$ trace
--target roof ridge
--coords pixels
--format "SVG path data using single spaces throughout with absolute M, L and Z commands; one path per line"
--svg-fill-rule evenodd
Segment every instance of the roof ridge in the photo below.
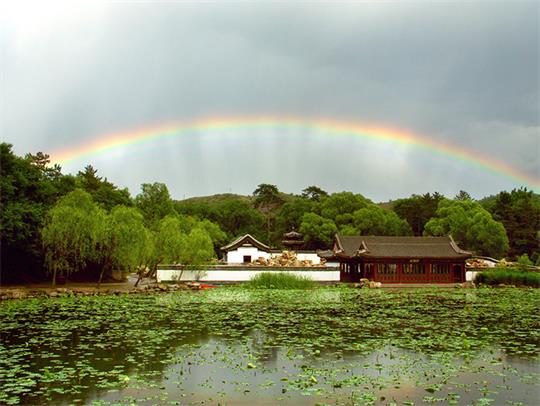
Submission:
M 226 250 L 231 247 L 237 244 L 244 239 L 248 238 L 252 239 L 254 243 L 259 245 L 270 251 L 271 249 L 269 246 L 261 242 L 251 235 L 251 234 L 248 233 L 244 235 L 240 237 L 239 237 L 230 243 L 220 248 L 222 250 Z
M 464 254 L 468 254 L 472 255 L 473 253 L 468 251 L 462 250 L 457 244 L 454 240 L 451 234 L 449 234 L 448 237 L 449 238 L 451 247 L 457 252 L 455 253 Z

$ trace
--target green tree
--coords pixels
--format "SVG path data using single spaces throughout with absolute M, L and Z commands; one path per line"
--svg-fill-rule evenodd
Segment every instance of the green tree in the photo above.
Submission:
M 281 205 L 283 204 L 283 200 L 280 195 L 278 188 L 274 185 L 266 184 L 260 184 L 253 193 L 255 207 L 266 216 L 266 240 L 267 244 L 271 245 L 271 232 L 273 216 L 273 212 Z
M 271 239 L 274 245 L 280 245 L 283 234 L 292 230 L 299 230 L 304 214 L 314 211 L 316 201 L 296 197 L 282 205 L 275 214 L 274 223 L 274 231 Z
M 454 197 L 454 200 L 464 201 L 468 200 L 472 200 L 472 198 L 468 192 L 461 190 L 460 190 L 458 194 Z
M 433 235 L 437 236 L 446 235 L 452 235 L 462 248 L 472 250 L 481 255 L 485 255 L 495 257 L 502 257 L 508 249 L 508 239 L 503 225 L 492 218 L 491 214 L 481 207 L 481 205 L 470 200 L 460 201 L 456 200 L 452 201 L 445 200 L 440 203 L 435 218 L 433 218 L 426 224 L 424 232 L 427 235 Z
M 151 184 L 146 183 L 141 185 L 141 193 L 135 197 L 135 205 L 142 213 L 148 226 L 155 226 L 164 216 L 175 214 L 174 206 L 167 187 L 165 184 L 156 182 Z
M 182 262 L 191 269 L 198 269 L 203 265 L 211 261 L 214 256 L 214 249 L 211 237 L 209 235 L 202 227 L 195 227 L 187 237 L 185 248 L 182 253 Z
M 130 271 L 144 264 L 147 256 L 148 232 L 144 225 L 142 214 L 136 209 L 123 206 L 116 206 L 112 211 L 110 215 L 109 225 L 110 239 L 110 259 L 112 267 L 123 269 Z M 98 285 L 101 281 L 106 267 L 103 266 Z
M 394 236 L 409 235 L 412 233 L 409 224 L 404 220 L 399 218 L 394 212 L 388 211 L 373 204 L 362 209 L 358 210 L 353 213 L 353 223 L 358 235 L 379 235 Z
M 302 198 L 303 198 L 316 201 L 320 201 L 323 197 L 328 197 L 328 193 L 320 188 L 316 186 L 309 186 L 302 191 Z
M 105 178 L 99 177 L 96 170 L 91 165 L 87 165 L 83 171 L 79 171 L 76 179 L 80 187 L 91 195 L 94 201 L 109 212 L 114 207 L 118 205 L 131 206 L 132 204 L 131 198 L 128 189 L 119 189 Z
M 406 220 L 411 227 L 412 231 L 415 236 L 419 236 L 423 235 L 424 227 L 429 220 L 436 215 L 436 213 L 439 203 L 445 198 L 440 194 L 436 192 L 432 194 L 428 193 L 421 195 L 413 195 L 409 198 L 399 199 L 393 202 L 392 209 L 400 218 Z
M 53 287 L 56 283 L 57 274 L 68 276 L 83 269 L 90 263 L 97 263 L 102 259 L 104 248 L 109 245 L 108 222 L 106 213 L 93 202 L 89 194 L 81 190 L 74 190 L 61 199 L 48 213 L 46 223 L 42 230 L 42 238 L 47 267 L 53 276 Z
M 353 213 L 357 210 L 367 207 L 372 202 L 360 195 L 356 195 L 350 192 L 341 192 L 339 193 L 335 193 L 321 200 L 320 205 L 320 215 L 325 218 L 332 220 L 338 227 L 348 224 L 352 224 L 353 218 Z
M 517 262 L 520 267 L 525 269 L 534 265 L 532 261 L 531 261 L 526 253 L 521 255 L 517 258 Z
M 304 236 L 304 238 L 309 248 L 316 249 L 329 248 L 331 245 L 337 230 L 336 224 L 331 220 L 320 216 L 314 213 L 305 213 L 301 221 L 300 231 Z
M 259 184 L 253 193 L 254 203 L 255 207 L 259 208 L 263 211 L 267 211 L 272 208 L 284 202 L 281 197 L 277 186 L 269 184 Z
M 205 219 L 198 222 L 194 228 L 199 228 L 205 231 L 211 239 L 213 244 L 214 252 L 217 256 L 220 252 L 220 247 L 226 244 L 228 241 L 226 233 L 219 227 L 219 225 L 206 219 Z
M 186 235 L 181 230 L 181 223 L 178 216 L 168 215 L 159 222 L 156 243 L 158 253 L 159 262 L 164 262 L 170 264 L 181 263 L 182 253 L 186 246 Z
M 496 196 L 490 208 L 490 210 L 494 218 L 502 223 L 507 231 L 510 244 L 509 256 L 514 259 L 521 254 L 526 254 L 535 262 L 540 256 L 540 246 L 537 238 L 537 234 L 540 229 L 540 204 L 537 195 L 523 187 L 522 189 L 515 189 L 510 192 L 503 191 Z
M 386 219 L 383 210 L 373 205 L 357 210 L 353 214 L 353 224 L 359 235 L 385 235 L 385 227 Z
M 175 264 L 181 263 L 183 252 L 186 248 L 187 240 L 186 234 L 182 230 L 182 223 L 180 219 L 177 215 L 167 215 L 154 226 L 155 230 L 148 230 L 145 234 L 146 244 L 146 248 L 143 252 L 144 261 L 144 265 L 140 267 L 138 279 L 135 284 L 136 287 L 144 276 L 154 278 L 157 271 L 157 267 L 160 263 Z
M 0 254 L 1 266 L 1 283 L 17 282 L 40 279 L 45 276 L 43 267 L 44 263 L 40 233 L 46 213 L 61 195 L 73 190 L 74 184 L 72 177 L 66 177 L 61 174 L 59 166 L 49 167 L 49 156 L 39 152 L 35 155 L 27 154 L 25 158 L 21 158 L 13 153 L 11 144 L 0 143 L 0 226 L 1 250 Z
M 216 206 L 216 222 L 227 235 L 228 239 L 236 237 L 248 233 L 257 238 L 263 238 L 265 229 L 265 217 L 259 212 L 253 208 L 249 202 L 240 200 L 228 200 L 220 203 Z

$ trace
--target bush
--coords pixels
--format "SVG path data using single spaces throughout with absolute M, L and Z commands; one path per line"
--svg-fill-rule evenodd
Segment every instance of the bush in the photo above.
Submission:
M 283 272 L 264 272 L 257 275 L 244 285 L 246 288 L 253 289 L 312 289 L 315 285 L 313 280 L 307 277 Z
M 525 286 L 540 287 L 540 273 L 538 272 L 528 271 L 511 268 L 507 268 L 505 269 L 498 269 L 480 272 L 476 277 L 475 281 L 481 283 L 489 285 L 507 284 L 519 286 Z

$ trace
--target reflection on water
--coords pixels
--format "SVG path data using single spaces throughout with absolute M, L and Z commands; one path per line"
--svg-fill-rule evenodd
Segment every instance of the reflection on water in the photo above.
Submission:
M 322 289 L 306 292 L 294 291 L 254 292 L 237 289 L 216 289 L 208 292 L 184 292 L 152 296 L 84 297 L 14 301 L 0 304 L 0 404 L 245 404 L 413 404 L 435 403 L 444 404 L 497 405 L 540 404 L 538 351 L 540 340 L 540 291 L 523 289 L 483 290 L 402 289 L 393 291 L 370 291 L 347 289 Z
M 175 355 L 173 363 L 164 370 L 163 377 L 149 384 L 135 380 L 127 389 L 99 395 L 93 399 L 109 403 L 137 400 L 137 404 L 175 404 L 208 404 L 263 405 L 286 404 L 294 405 L 331 404 L 409 404 L 435 403 L 456 404 L 511 404 L 538 405 L 539 399 L 538 362 L 507 356 L 498 351 L 484 352 L 471 359 L 458 358 L 445 353 L 428 355 L 389 346 L 365 356 L 323 352 L 317 356 L 301 351 L 293 351 L 278 347 L 258 348 L 256 333 L 252 339 L 243 345 L 212 339 L 196 345 L 182 345 Z

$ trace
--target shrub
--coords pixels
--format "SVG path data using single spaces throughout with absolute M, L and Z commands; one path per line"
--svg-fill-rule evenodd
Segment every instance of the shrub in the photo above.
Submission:
M 246 288 L 253 289 L 312 289 L 315 285 L 313 280 L 307 277 L 283 272 L 264 272 L 257 275 L 244 285 Z
M 476 277 L 475 281 L 481 283 L 489 285 L 497 285 L 502 283 L 520 286 L 525 286 L 540 287 L 540 273 L 537 272 L 521 270 L 513 268 L 508 268 L 504 269 L 498 269 L 480 272 Z

